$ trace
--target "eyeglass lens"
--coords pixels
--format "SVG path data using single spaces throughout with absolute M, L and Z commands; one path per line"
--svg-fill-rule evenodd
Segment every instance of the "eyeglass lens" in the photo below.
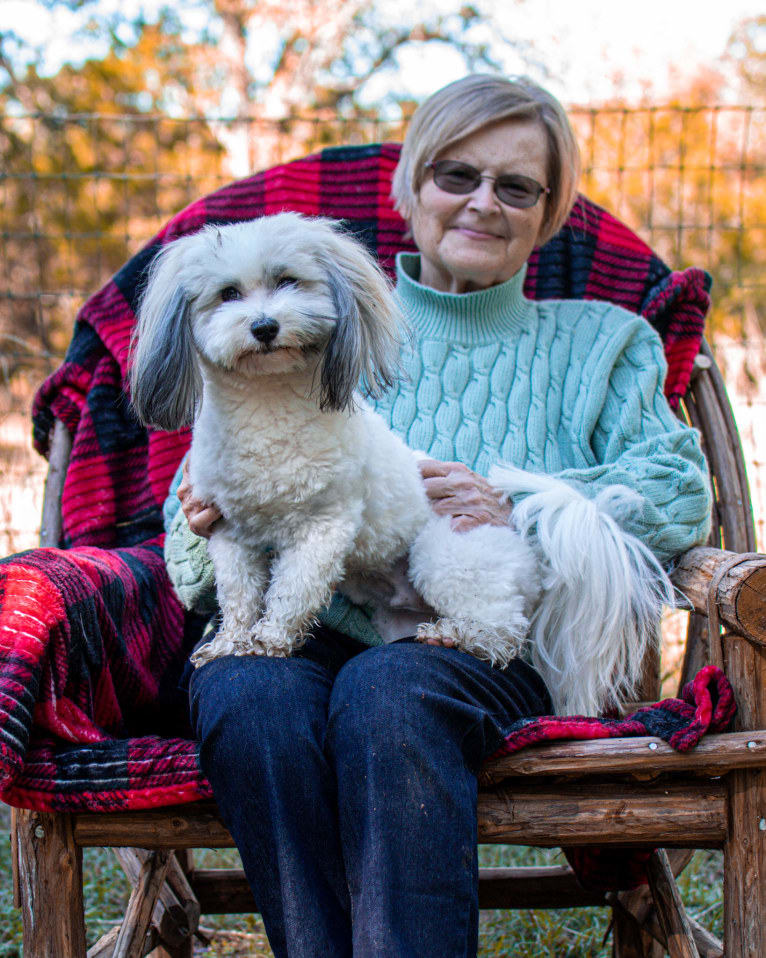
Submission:
M 449 193 L 463 195 L 473 192 L 480 184 L 483 175 L 472 166 L 454 161 L 439 161 L 429 165 L 433 172 L 434 181 L 437 187 Z M 546 192 L 545 188 L 532 178 L 519 174 L 505 174 L 494 179 L 494 191 L 499 200 L 507 205 L 518 208 L 528 208 L 535 205 L 542 193 Z

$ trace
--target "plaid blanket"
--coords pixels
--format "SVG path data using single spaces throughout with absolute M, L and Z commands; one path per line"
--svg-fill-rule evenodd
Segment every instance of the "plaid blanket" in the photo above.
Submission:
M 396 251 L 413 248 L 388 196 L 399 147 L 390 144 L 327 150 L 231 184 L 181 211 L 81 309 L 64 363 L 40 388 L 33 407 L 34 444 L 45 455 L 56 418 L 65 424 L 74 441 L 62 502 L 62 548 L 34 550 L 0 561 L 0 796 L 9 804 L 38 809 L 133 809 L 180 803 L 210 796 L 189 731 L 179 675 L 204 623 L 181 608 L 170 587 L 163 563 L 161 507 L 172 476 L 189 442 L 188 432 L 164 433 L 144 430 L 133 417 L 124 392 L 128 349 L 145 271 L 160 245 L 209 223 L 224 223 L 291 209 L 307 214 L 337 217 L 364 241 L 391 273 Z M 531 298 L 604 298 L 643 314 L 663 336 L 669 365 L 666 393 L 674 405 L 686 390 L 709 302 L 709 277 L 699 269 L 671 272 L 638 237 L 602 209 L 581 197 L 564 229 L 532 257 L 525 287 Z M 691 747 L 705 731 L 723 729 L 734 711 L 730 688 L 721 674 L 707 673 L 683 701 L 671 700 L 622 722 L 547 718 L 526 724 L 509 737 L 508 750 L 549 738 L 655 733 L 682 747 Z

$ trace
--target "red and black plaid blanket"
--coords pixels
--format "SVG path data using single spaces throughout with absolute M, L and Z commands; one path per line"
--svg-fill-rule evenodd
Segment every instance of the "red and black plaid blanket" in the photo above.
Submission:
M 0 561 L 0 796 L 10 804 L 42 810 L 69 809 L 117 810 L 153 807 L 210 797 L 210 789 L 199 768 L 178 680 L 189 652 L 200 636 L 202 622 L 183 610 L 171 590 L 163 563 L 161 507 L 171 479 L 189 442 L 188 433 L 146 432 L 133 417 L 125 393 L 126 362 L 134 315 L 146 269 L 160 245 L 209 223 L 225 223 L 289 209 L 339 218 L 366 243 L 390 272 L 396 251 L 410 248 L 404 223 L 392 208 L 388 190 L 399 147 L 390 145 L 330 149 L 234 183 L 184 209 L 80 310 L 64 364 L 39 390 L 33 410 L 35 446 L 45 455 L 56 418 L 64 422 L 74 442 L 62 503 L 63 531 L 61 549 L 36 549 Z M 600 208 L 581 198 L 562 232 L 532 256 L 525 290 L 531 298 L 603 298 L 643 314 L 663 336 L 669 364 L 666 392 L 675 404 L 687 386 L 709 303 L 709 277 L 698 269 L 672 273 L 632 232 Z M 681 699 L 661 703 L 622 722 L 551 717 L 526 723 L 508 738 L 508 751 L 545 739 L 658 734 L 679 748 L 691 748 L 706 731 L 723 730 L 734 712 L 731 690 L 721 673 L 706 671 Z

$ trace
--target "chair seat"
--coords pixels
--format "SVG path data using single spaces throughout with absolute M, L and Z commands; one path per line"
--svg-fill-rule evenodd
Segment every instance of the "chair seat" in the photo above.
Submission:
M 480 774 L 479 809 L 479 841 L 553 847 L 564 845 L 598 845 L 689 847 L 722 847 L 726 834 L 726 784 L 723 777 L 732 770 L 762 766 L 766 752 L 766 730 L 710 735 L 689 754 L 680 754 L 655 737 L 606 739 L 539 746 L 488 761 Z M 112 813 L 77 812 L 72 817 L 74 840 L 80 846 L 129 846 L 158 849 L 235 847 L 213 801 L 187 805 Z

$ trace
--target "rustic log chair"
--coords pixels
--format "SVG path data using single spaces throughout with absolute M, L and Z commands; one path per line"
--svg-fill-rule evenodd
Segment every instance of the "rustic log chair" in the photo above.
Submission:
M 683 555 L 672 578 L 691 606 L 681 682 L 685 683 L 706 662 L 722 664 L 734 687 L 739 708 L 735 732 L 706 737 L 691 754 L 679 755 L 659 739 L 646 737 L 545 745 L 487 763 L 480 782 L 479 841 L 546 847 L 579 845 L 654 849 L 648 864 L 649 888 L 615 895 L 583 889 L 569 867 L 482 869 L 479 900 L 483 909 L 612 905 L 615 955 L 619 958 L 653 958 L 667 949 L 672 956 L 760 958 L 766 953 L 766 556 L 754 556 L 755 536 L 746 477 L 738 436 L 721 377 L 704 342 L 680 415 L 701 431 L 716 495 L 710 544 Z M 86 951 L 82 887 L 82 847 L 113 846 L 134 887 L 123 923 L 87 951 L 91 958 L 155 955 L 190 958 L 201 914 L 251 912 L 256 908 L 240 870 L 195 868 L 190 849 L 234 847 L 211 802 L 142 811 L 51 813 L 14 809 L 12 833 L 16 901 L 23 911 L 25 958 L 84 958 Z M 674 879 L 696 848 L 724 849 L 724 943 L 686 917 Z M 40 544 L 57 546 L 61 537 L 60 504 L 71 440 L 61 422 L 55 425 Z M 659 658 L 646 662 L 641 697 L 655 701 L 660 691 Z

